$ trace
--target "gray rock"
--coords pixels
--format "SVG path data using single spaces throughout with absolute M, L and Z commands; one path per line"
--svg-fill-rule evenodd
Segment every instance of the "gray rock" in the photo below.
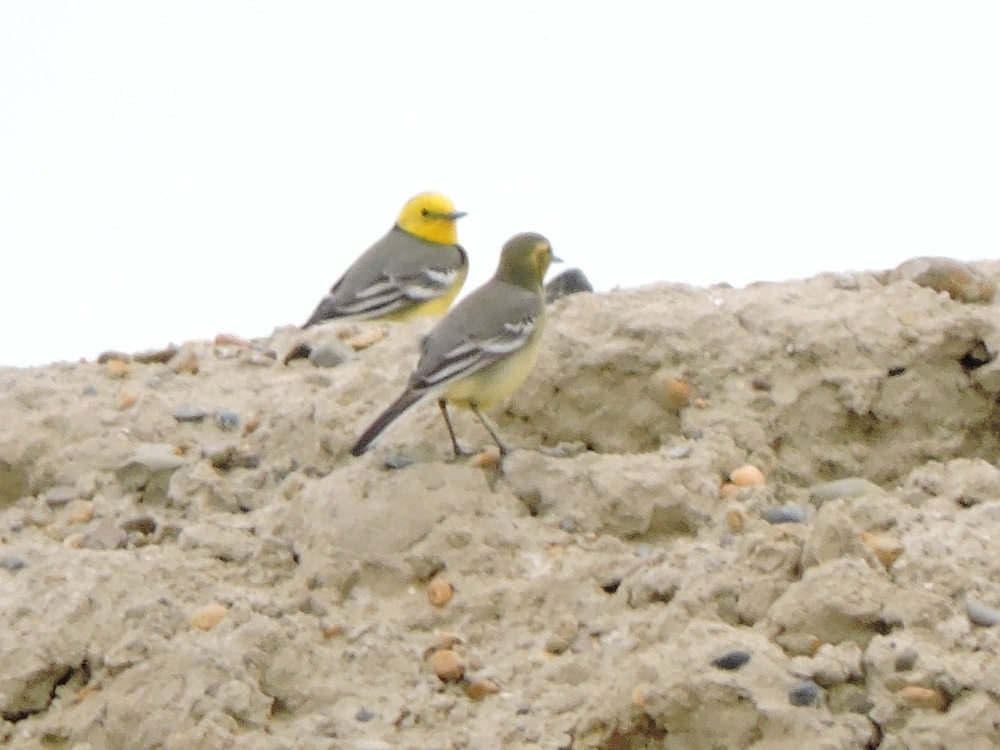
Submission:
M 735 650 L 726 653 L 712 660 L 711 665 L 717 668 L 728 671 L 734 671 L 739 669 L 747 663 L 751 658 L 751 653 L 739 650 Z
M 240 415 L 231 410 L 225 409 L 220 409 L 215 412 L 214 419 L 217 426 L 224 431 L 234 431 L 240 427 L 241 421 Z
M 5 554 L 0 557 L 0 569 L 11 571 L 16 571 L 25 568 L 27 564 L 21 557 L 11 554 Z
M 841 498 L 851 498 L 869 495 L 879 495 L 885 493 L 879 486 L 861 477 L 849 477 L 847 478 L 825 482 L 813 486 L 810 492 L 810 499 L 813 504 L 819 506 L 828 501 Z
M 200 422 L 204 420 L 208 413 L 205 409 L 187 404 L 183 404 L 175 409 L 171 414 L 177 422 L 188 423 Z
M 798 523 L 804 522 L 807 517 L 805 509 L 798 505 L 794 504 L 786 504 L 775 508 L 766 509 L 762 513 L 762 517 L 771 524 Z
M 581 292 L 593 292 L 593 287 L 583 272 L 575 267 L 566 270 L 554 277 L 545 286 L 546 302 L 551 303 L 560 298 Z
M 966 609 L 968 618 L 973 624 L 985 627 L 990 627 L 1000 624 L 1000 609 L 995 608 L 984 603 L 970 596 L 966 600 Z
M 309 361 L 316 367 L 325 368 L 332 368 L 353 360 L 357 359 L 357 355 L 352 348 L 339 341 L 326 341 L 318 344 L 312 348 L 308 356 Z
M 59 486 L 48 490 L 44 495 L 44 502 L 51 508 L 55 508 L 64 506 L 77 497 L 78 493 L 76 487 L 64 486 Z
M 808 706 L 815 705 L 818 701 L 822 692 L 820 687 L 814 682 L 810 680 L 806 680 L 796 684 L 789 692 L 789 702 L 794 706 Z

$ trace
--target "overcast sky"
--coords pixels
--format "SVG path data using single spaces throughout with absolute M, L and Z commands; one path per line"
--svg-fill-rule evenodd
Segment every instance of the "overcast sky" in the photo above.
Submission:
M 50 2 L 5 0 L 0 15 L 0 365 L 23 365 L 95 355 L 105 349 L 137 350 L 228 331 L 251 337 L 303 320 L 354 257 L 389 228 L 404 200 L 425 189 L 443 191 L 470 215 L 460 222 L 460 238 L 471 254 L 470 291 L 493 272 L 501 243 L 518 230 L 543 232 L 569 266 L 582 267 L 599 290 L 663 280 L 704 284 L 801 277 L 825 270 L 884 268 L 916 255 L 937 254 L 970 259 L 1000 256 L 1000 2 L 587 2 L 222 2 Z

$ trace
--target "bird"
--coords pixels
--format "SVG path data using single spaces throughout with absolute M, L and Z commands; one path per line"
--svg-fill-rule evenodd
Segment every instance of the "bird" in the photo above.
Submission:
M 302 328 L 308 328 L 326 320 L 379 320 L 396 321 L 416 317 L 439 317 L 445 313 L 461 290 L 468 272 L 467 252 L 458 244 L 456 221 L 467 213 L 455 210 L 453 202 L 441 193 L 423 192 L 404 203 L 393 227 L 356 260 L 323 298 Z
M 394 420 L 425 397 L 436 397 L 447 428 L 456 459 L 468 454 L 459 444 L 448 410 L 449 404 L 471 409 L 498 447 L 501 459 L 511 451 L 482 411 L 508 397 L 524 382 L 537 360 L 546 308 L 542 281 L 551 262 L 561 262 L 553 253 L 551 243 L 540 234 L 529 232 L 514 235 L 503 246 L 498 267 L 493 277 L 453 307 L 422 340 L 419 360 L 403 392 L 359 437 L 350 452 L 355 456 L 362 455 Z

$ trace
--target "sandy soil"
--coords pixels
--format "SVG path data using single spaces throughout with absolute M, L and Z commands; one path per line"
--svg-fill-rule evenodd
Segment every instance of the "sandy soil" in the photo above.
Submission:
M 542 359 L 527 385 L 494 417 L 507 439 L 520 447 L 498 471 L 488 454 L 454 463 L 437 408 L 423 403 L 400 421 L 374 452 L 356 460 L 346 453 L 355 435 L 400 390 L 425 323 L 281 329 L 262 341 L 189 342 L 174 352 L 115 358 L 0 372 L 0 743 L 20 749 L 215 748 L 350 750 L 484 748 L 846 750 L 983 750 L 1000 747 L 1000 359 L 1000 319 L 996 303 L 934 283 L 924 274 L 843 274 L 737 290 L 662 284 L 604 294 L 579 294 L 554 302 Z M 490 441 L 472 417 L 455 420 L 465 442 L 485 448 Z M 969 272 L 993 288 L 1000 266 L 983 262 Z M 301 341 L 313 347 L 313 359 L 281 360 Z

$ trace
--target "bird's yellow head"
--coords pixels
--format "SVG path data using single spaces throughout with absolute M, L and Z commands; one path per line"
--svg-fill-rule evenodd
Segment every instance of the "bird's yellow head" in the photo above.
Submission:
M 427 241 L 439 244 L 457 244 L 457 231 L 455 222 L 466 213 L 455 210 L 453 202 L 441 193 L 427 192 L 411 198 L 403 207 L 395 224 L 405 231 Z
M 553 254 L 551 245 L 547 239 L 536 233 L 520 233 L 508 240 L 503 247 L 496 277 L 501 280 L 531 289 L 540 289 L 545 275 L 552 262 L 562 262 Z

